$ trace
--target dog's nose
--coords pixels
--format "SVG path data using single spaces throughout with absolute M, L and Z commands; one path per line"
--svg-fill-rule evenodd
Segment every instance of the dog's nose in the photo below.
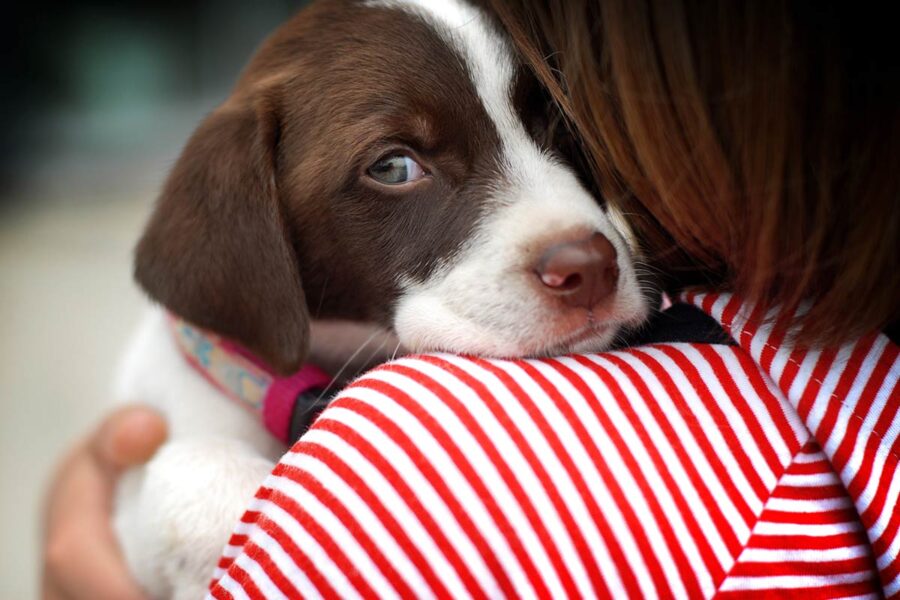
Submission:
M 598 232 L 583 240 L 556 244 L 548 248 L 538 260 L 535 272 L 546 290 L 559 297 L 570 307 L 591 309 L 615 291 L 619 274 L 618 270 L 616 249 L 604 235 Z

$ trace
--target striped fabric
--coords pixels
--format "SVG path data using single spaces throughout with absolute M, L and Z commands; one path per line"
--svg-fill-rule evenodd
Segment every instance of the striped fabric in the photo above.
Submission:
M 601 354 L 538 360 L 498 361 L 437 354 L 406 358 L 372 371 L 347 388 L 284 458 L 265 482 L 225 550 L 210 589 L 212 598 L 609 597 L 695 597 L 802 594 L 806 597 L 900 597 L 900 513 L 898 347 L 877 334 L 835 350 L 795 350 L 748 305 L 729 295 L 695 294 L 681 299 L 699 306 L 729 329 L 739 345 L 660 344 Z
M 859 596 L 870 592 L 872 587 L 872 558 L 869 543 L 853 505 L 827 459 L 815 443 L 810 442 L 796 456 L 772 492 L 754 527 L 752 534 L 720 589 L 722 597 L 742 597 L 751 591 L 787 588 L 815 597 L 821 588 L 830 586 L 826 596 Z

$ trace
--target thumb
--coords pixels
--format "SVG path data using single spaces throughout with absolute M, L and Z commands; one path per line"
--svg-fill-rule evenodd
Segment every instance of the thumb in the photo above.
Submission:
M 106 470 L 116 473 L 126 468 L 147 462 L 166 439 L 168 434 L 166 422 L 160 413 L 146 406 L 132 405 L 118 410 L 106 418 L 101 424 L 92 439 L 90 445 L 99 466 Z

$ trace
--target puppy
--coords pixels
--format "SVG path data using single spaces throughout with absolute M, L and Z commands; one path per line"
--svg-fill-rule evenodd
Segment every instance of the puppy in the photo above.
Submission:
M 174 167 L 136 251 L 136 280 L 160 306 L 147 317 L 125 359 L 117 389 L 121 399 L 151 403 L 167 414 L 171 438 L 148 465 L 128 473 L 120 485 L 115 523 L 128 564 L 153 597 L 193 598 L 202 595 L 230 529 L 284 447 L 237 403 L 229 402 L 182 356 L 169 314 L 188 324 L 187 335 L 215 335 L 234 344 L 264 372 L 285 375 L 296 371 L 308 357 L 311 317 L 378 323 L 393 331 L 408 351 L 444 351 L 508 357 L 595 351 L 608 347 L 621 328 L 639 323 L 648 315 L 626 234 L 588 191 L 551 141 L 547 102 L 487 14 L 461 0 L 324 0 L 301 12 L 268 39 L 248 65 L 230 97 L 197 128 Z

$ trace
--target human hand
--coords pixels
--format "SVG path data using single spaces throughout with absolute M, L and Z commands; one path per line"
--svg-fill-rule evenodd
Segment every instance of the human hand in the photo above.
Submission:
M 43 554 L 42 599 L 47 600 L 78 599 L 111 599 L 138 600 L 145 597 L 129 573 L 114 535 L 111 520 L 115 484 L 122 470 L 148 461 L 167 437 L 166 423 L 160 414 L 146 407 L 130 406 L 119 410 L 107 417 L 96 430 L 80 443 L 63 459 L 53 479 L 48 493 L 44 524 L 45 532 Z

